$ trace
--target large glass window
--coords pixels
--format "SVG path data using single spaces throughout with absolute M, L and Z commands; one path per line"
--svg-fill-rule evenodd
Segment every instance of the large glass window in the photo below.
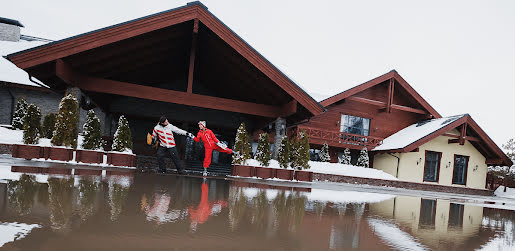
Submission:
M 455 155 L 454 166 L 453 178 L 452 183 L 455 184 L 459 184 L 464 185 L 466 184 L 467 172 L 469 156 Z
M 366 118 L 364 118 L 348 115 L 342 114 L 341 117 L 340 132 L 355 134 L 367 136 L 369 135 L 370 119 Z
M 424 181 L 437 182 L 438 180 L 438 176 L 441 158 L 441 152 L 426 151 L 425 154 L 424 178 Z

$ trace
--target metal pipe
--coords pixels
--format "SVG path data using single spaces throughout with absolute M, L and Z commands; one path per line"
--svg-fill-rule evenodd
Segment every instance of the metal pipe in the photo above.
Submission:
M 399 169 L 400 161 L 400 157 L 394 155 L 390 153 L 387 153 L 390 155 L 396 158 L 397 158 L 397 163 L 396 174 L 396 178 L 398 178 Z

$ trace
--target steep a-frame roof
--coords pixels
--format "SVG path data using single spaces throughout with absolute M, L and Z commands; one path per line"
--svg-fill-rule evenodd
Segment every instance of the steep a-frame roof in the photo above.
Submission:
M 401 86 L 431 115 L 435 118 L 441 118 L 441 115 L 409 84 L 398 74 L 396 70 L 393 70 L 389 72 L 352 88 L 328 98 L 320 102 L 325 108 L 344 99 L 359 93 L 367 89 L 371 88 L 388 80 L 393 79 Z
M 410 152 L 439 136 L 444 136 L 453 137 L 453 139 L 449 139 L 449 144 L 457 143 L 462 144 L 467 140 L 487 158 L 487 164 L 512 166 L 513 162 L 505 154 L 468 114 L 459 115 L 423 121 L 412 125 L 405 128 L 383 140 L 382 144 L 373 149 L 373 151 L 380 152 Z M 448 134 L 452 129 L 458 129 L 461 135 Z
M 140 35 L 189 21 L 197 20 L 207 27 L 259 70 L 291 96 L 312 114 L 317 115 L 325 111 L 324 107 L 321 105 L 277 68 L 216 17 L 200 2 L 191 2 L 184 6 L 147 16 L 97 30 L 75 36 L 23 51 L 7 55 L 8 59 L 22 69 L 27 69 L 47 63 L 59 60 L 66 57 Z

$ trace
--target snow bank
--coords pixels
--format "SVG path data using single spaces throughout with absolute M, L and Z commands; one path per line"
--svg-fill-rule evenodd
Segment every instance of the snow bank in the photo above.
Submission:
M 2 127 L 0 127 L 0 144 L 24 144 L 23 141 L 23 131 L 21 130 L 14 130 Z M 50 140 L 45 138 L 40 138 L 38 143 L 37 146 L 48 147 L 52 146 Z M 78 139 L 78 144 L 77 149 L 82 149 L 83 136 L 79 134 Z M 56 147 L 63 147 L 61 146 L 53 146 Z
M 7 243 L 22 239 L 26 236 L 35 228 L 40 228 L 41 226 L 37 224 L 12 223 L 8 223 L 0 222 L 0 247 L 1 247 Z
M 496 236 L 478 249 L 476 250 L 487 251 L 502 251 L 515 250 L 515 236 L 513 222 L 509 221 L 502 223 L 500 223 L 500 225 L 504 225 L 504 232 L 502 233 L 497 233 Z
M 308 161 L 311 168 L 307 170 L 317 173 L 340 175 L 357 177 L 390 180 L 398 180 L 397 178 L 381 170 L 374 169 L 336 163 L 321 162 L 313 161 Z M 246 165 L 253 166 L 261 166 L 258 161 L 254 159 L 249 159 L 251 160 L 247 160 Z M 281 169 L 278 162 L 275 160 L 271 160 L 268 168 L 272 168 Z M 288 167 L 289 170 L 293 168 Z
M 396 197 L 395 195 L 387 194 L 373 193 L 350 191 L 337 191 L 321 189 L 312 189 L 310 193 L 306 193 L 309 200 L 316 201 L 326 202 L 341 203 L 376 203 L 387 200 L 392 199 Z
M 4 81 L 7 82 L 40 87 L 40 86 L 30 81 L 28 73 L 23 70 L 19 68 L 4 57 L 9 54 L 27 49 L 45 44 L 45 42 L 33 41 L 30 42 L 26 41 L 13 42 L 7 41 L 0 41 L 0 81 Z M 34 78 L 32 79 L 46 87 L 42 82 Z
M 377 219 L 373 219 L 369 218 L 368 222 L 372 229 L 374 229 L 375 234 L 379 236 L 386 244 L 397 250 L 428 250 L 430 249 L 417 241 L 417 240 L 407 233 L 403 231 L 396 225 L 386 221 Z
M 515 188 L 507 188 L 506 192 L 504 192 L 504 186 L 500 186 L 495 190 L 494 194 L 495 196 L 500 197 L 506 198 L 515 199 Z
M 458 115 L 447 117 L 420 122 L 407 127 L 392 135 L 383 140 L 382 144 L 374 148 L 373 151 L 386 150 L 398 149 L 403 148 L 425 137 L 455 121 L 465 116 L 466 115 Z

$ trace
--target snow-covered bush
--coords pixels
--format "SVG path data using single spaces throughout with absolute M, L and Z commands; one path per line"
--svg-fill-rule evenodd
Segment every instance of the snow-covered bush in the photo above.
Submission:
M 52 137 L 51 141 L 52 145 L 57 146 L 65 146 L 75 148 L 77 147 L 78 129 L 78 122 L 79 118 L 78 109 L 78 104 L 77 100 L 73 94 L 69 93 L 60 102 L 57 116 L 57 120 L 55 126 L 55 130 Z
M 327 142 L 324 142 L 324 143 L 320 151 L 319 157 L 321 162 L 329 162 L 330 160 L 329 148 Z
M 119 119 L 116 132 L 115 133 L 112 148 L 113 151 L 123 152 L 127 151 L 132 150 L 133 146 L 132 138 L 130 129 L 129 124 L 126 118 L 122 115 Z
M 83 127 L 83 137 L 84 137 L 82 145 L 83 149 L 100 150 L 102 147 L 103 142 L 102 139 L 101 126 L 100 121 L 96 114 L 93 110 L 89 110 L 87 116 L 86 121 Z
M 250 159 L 250 150 L 251 148 L 249 140 L 249 136 L 246 129 L 245 124 L 246 123 L 241 123 L 237 131 L 234 148 L 235 153 L 233 155 L 233 164 L 245 164 L 246 160 Z
M 290 152 L 292 160 L 290 164 L 292 168 L 299 170 L 308 169 L 310 168 L 309 163 L 308 163 L 310 159 L 309 150 L 309 141 L 308 137 L 303 130 L 299 134 L 299 139 L 293 138 L 293 141 L 290 141 L 290 143 L 294 142 L 294 147 L 292 147 Z
M 266 167 L 268 167 L 271 159 L 271 155 L 269 137 L 268 133 L 260 133 L 259 136 L 257 150 L 256 154 L 255 159 L 259 161 L 260 164 Z
M 42 127 L 42 134 L 41 136 L 45 138 L 51 139 L 55 130 L 56 118 L 56 114 L 54 113 L 49 113 L 44 117 Z
M 368 168 L 369 166 L 369 159 L 368 152 L 366 148 L 363 148 L 360 152 L 360 154 L 358 158 L 357 163 L 356 165 L 359 166 Z
M 19 98 L 16 105 L 15 111 L 13 115 L 12 122 L 12 128 L 16 130 L 20 130 L 23 129 L 23 119 L 26 113 L 28 105 L 25 99 L 23 98 Z
M 349 148 L 346 148 L 343 153 L 341 162 L 342 164 L 351 165 L 351 153 Z
M 23 119 L 23 138 L 24 144 L 38 144 L 40 136 L 41 118 L 41 113 L 39 107 L 33 104 L 28 105 L 26 113 Z
M 281 168 L 287 168 L 290 160 L 290 151 L 289 140 L 287 136 L 284 136 L 280 143 L 278 150 L 277 159 Z

